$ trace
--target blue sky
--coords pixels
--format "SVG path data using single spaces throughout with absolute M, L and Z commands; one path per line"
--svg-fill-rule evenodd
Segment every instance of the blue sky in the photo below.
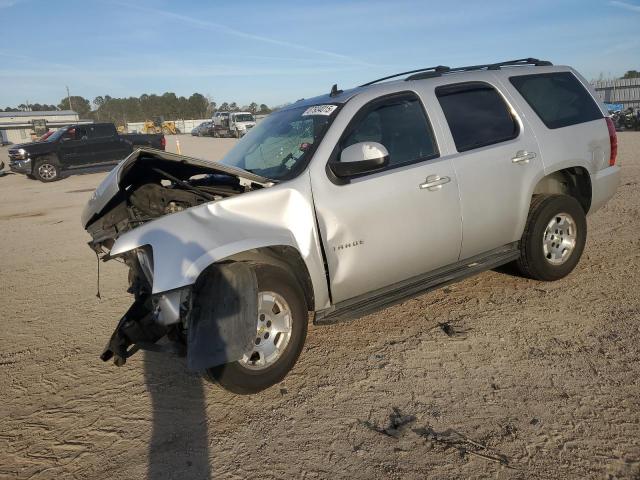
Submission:
M 456 66 L 532 56 L 574 66 L 589 79 L 623 74 L 627 69 L 640 69 L 640 0 L 578 0 L 421 2 L 417 1 L 244 1 L 89 0 L 0 0 L 0 106 L 12 106 L 22 103 L 57 103 L 64 95 L 67 84 L 73 94 L 93 100 L 97 95 L 128 96 L 169 91 L 186 96 L 196 91 L 212 97 L 216 102 L 266 103 L 272 106 L 328 91 L 334 82 L 345 88 L 394 72 L 439 64 Z

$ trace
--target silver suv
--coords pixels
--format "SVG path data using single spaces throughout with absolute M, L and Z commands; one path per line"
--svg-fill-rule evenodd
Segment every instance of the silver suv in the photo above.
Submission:
M 129 290 L 136 300 L 119 322 L 101 357 L 120 365 L 139 348 L 186 354 L 188 366 L 236 393 L 253 393 L 279 382 L 294 365 L 305 342 L 309 311 L 316 323 L 328 323 L 363 315 L 457 280 L 513 261 L 526 277 L 549 282 L 572 272 L 584 249 L 587 230 L 586 215 L 598 210 L 615 193 L 619 180 L 614 125 L 587 82 L 575 70 L 532 58 L 462 68 L 436 67 L 407 72 L 343 91 L 334 86 L 330 94 L 298 101 L 270 115 L 249 132 L 220 162 L 210 162 L 142 148 L 123 161 L 99 186 L 83 213 L 82 222 L 92 237 L 91 247 L 105 260 L 120 258 L 129 266 Z

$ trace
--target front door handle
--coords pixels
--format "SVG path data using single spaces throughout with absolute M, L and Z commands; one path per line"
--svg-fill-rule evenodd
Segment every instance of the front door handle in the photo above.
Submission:
M 512 163 L 517 164 L 525 164 L 529 163 L 530 160 L 535 158 L 537 153 L 533 152 L 528 152 L 525 150 L 521 150 L 516 153 L 516 156 L 512 158 Z
M 433 191 L 440 190 L 444 184 L 448 183 L 451 181 L 450 177 L 445 176 L 441 177 L 438 175 L 431 175 L 426 178 L 426 182 L 419 185 L 419 189 L 428 189 L 429 191 Z

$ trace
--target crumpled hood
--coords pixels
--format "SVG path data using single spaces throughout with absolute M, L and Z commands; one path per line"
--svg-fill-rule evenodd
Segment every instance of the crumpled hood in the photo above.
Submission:
M 244 184 L 258 184 L 264 186 L 271 184 L 270 180 L 246 171 L 215 162 L 188 157 L 150 148 L 144 147 L 135 151 L 128 157 L 119 163 L 98 186 L 83 210 L 81 217 L 82 226 L 86 229 L 88 225 L 98 218 L 110 201 L 123 189 L 127 187 L 123 179 L 135 164 L 146 161 L 151 161 L 155 158 L 159 158 L 164 161 L 200 167 L 212 173 L 221 173 L 237 177 Z

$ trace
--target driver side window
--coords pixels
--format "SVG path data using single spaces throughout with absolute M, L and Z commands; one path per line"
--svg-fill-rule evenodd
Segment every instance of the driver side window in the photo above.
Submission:
M 342 149 L 359 142 L 369 141 L 382 144 L 389 152 L 389 168 L 414 163 L 439 156 L 433 134 L 419 99 L 415 94 L 405 93 L 376 100 L 367 105 L 357 114 L 355 122 L 347 135 L 340 144 Z

